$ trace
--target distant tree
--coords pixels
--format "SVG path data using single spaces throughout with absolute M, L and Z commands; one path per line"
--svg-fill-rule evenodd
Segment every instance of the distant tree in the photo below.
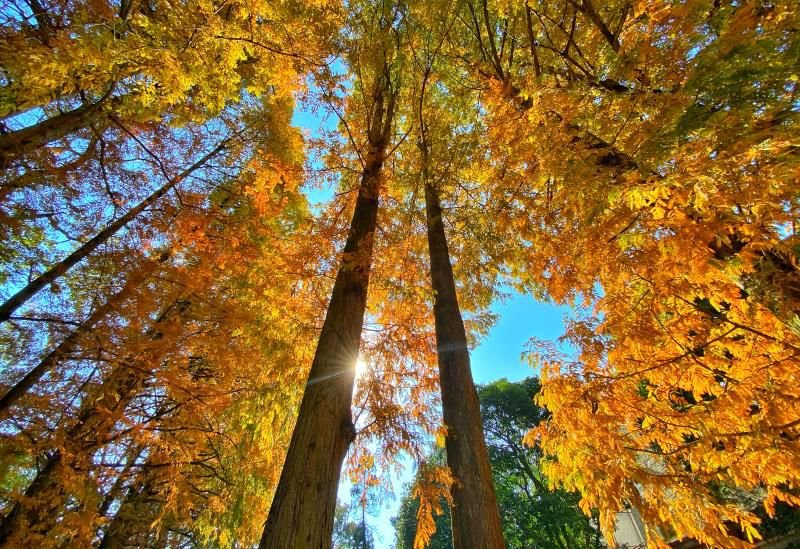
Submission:
M 532 402 L 540 387 L 538 378 L 528 378 L 520 382 L 512 382 L 502 379 L 478 388 L 484 427 L 508 547 L 558 547 L 563 548 L 594 547 L 598 545 L 600 533 L 590 519 L 578 507 L 579 495 L 562 490 L 551 491 L 539 467 L 543 452 L 537 447 L 529 447 L 522 443 L 522 438 L 529 428 L 546 419 L 547 411 Z
M 360 512 L 361 508 L 357 504 L 352 506 L 337 503 L 336 511 L 334 519 L 333 540 L 333 547 L 337 549 L 374 549 L 375 545 L 373 539 L 372 534 L 362 517 L 354 517 L 354 511 Z
M 349 498 L 346 502 L 337 501 L 336 511 L 334 516 L 333 547 L 337 549 L 372 549 L 376 546 L 372 531 L 367 523 L 367 515 L 374 517 L 379 513 L 381 501 L 378 492 L 377 478 L 374 473 L 374 466 L 370 466 L 364 461 L 364 468 L 356 471 L 349 476 L 351 484 Z

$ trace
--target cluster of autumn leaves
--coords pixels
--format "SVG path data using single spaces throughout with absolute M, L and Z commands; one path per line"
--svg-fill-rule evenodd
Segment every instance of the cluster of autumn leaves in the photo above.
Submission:
M 617 510 L 633 504 L 643 516 L 652 545 L 687 536 L 714 546 L 740 546 L 759 537 L 753 505 L 800 504 L 800 280 L 798 239 L 800 12 L 789 3 L 704 1 L 497 0 L 376 1 L 103 1 L 8 1 L 0 12 L 0 220 L 2 379 L 0 402 L 0 546 L 186 546 L 323 547 L 329 545 L 342 463 L 366 485 L 379 486 L 404 453 L 421 460 L 432 437 L 446 446 L 449 469 L 428 468 L 415 492 L 421 501 L 417 544 L 423 546 L 442 493 L 451 500 L 455 546 L 503 547 L 467 349 L 493 322 L 488 306 L 509 287 L 575 307 L 562 345 L 532 340 L 528 357 L 543 370 L 541 401 L 552 416 L 525 439 L 550 455 L 542 468 L 551 481 L 581 492 L 584 511 L 598 510 L 608 536 Z M 304 136 L 291 124 L 295 101 L 337 122 L 338 129 Z M 330 201 L 311 206 L 305 192 L 316 184 L 338 189 Z M 368 366 L 356 381 L 354 366 L 359 355 Z

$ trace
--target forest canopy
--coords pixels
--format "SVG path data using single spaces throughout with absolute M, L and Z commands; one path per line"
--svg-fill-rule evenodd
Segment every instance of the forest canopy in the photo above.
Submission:
M 86 0 L 2 0 L 0 20 L 0 547 L 192 547 L 331 548 L 342 474 L 369 495 L 400 489 L 389 480 L 409 462 L 414 463 L 415 549 L 426 547 L 446 506 L 453 548 L 504 548 L 520 494 L 494 481 L 515 474 L 538 493 L 521 513 L 544 524 L 554 500 L 576 502 L 583 514 L 550 539 L 589 539 L 597 526 L 612 546 L 617 512 L 635 507 L 652 548 L 688 539 L 712 547 L 749 547 L 770 533 L 769 518 L 800 505 L 800 93 L 800 9 L 791 2 L 759 0 Z M 497 404 L 519 404 L 510 416 L 486 415 L 493 385 L 476 391 L 468 354 L 497 320 L 491 306 L 511 291 L 570 308 L 564 335 L 556 341 L 531 338 L 524 355 L 541 379 L 541 390 L 503 393 Z M 500 450 L 535 458 L 537 471 L 512 473 Z M 533 330 L 539 320 L 532 314 L 514 320 Z M 317 127 L 301 132 L 300 114 Z

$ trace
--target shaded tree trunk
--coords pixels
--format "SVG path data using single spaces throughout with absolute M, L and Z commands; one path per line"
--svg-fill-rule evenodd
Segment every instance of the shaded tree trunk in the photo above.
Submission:
M 112 374 L 111 378 L 105 382 L 99 398 L 88 398 L 76 424 L 66 433 L 63 450 L 55 450 L 46 459 L 45 464 L 26 491 L 24 501 L 17 503 L 0 524 L 0 546 L 16 546 L 17 541 L 12 535 L 25 532 L 37 535 L 46 535 L 58 522 L 60 509 L 66 492 L 61 475 L 84 474 L 95 451 L 107 443 L 113 427 L 127 404 L 139 390 L 145 377 L 142 371 L 128 366 L 123 366 Z
M 502 529 L 483 430 L 479 402 L 472 377 L 465 330 L 457 299 L 456 290 L 442 215 L 442 211 L 437 191 L 425 176 L 425 197 L 431 280 L 434 293 L 434 314 L 444 422 L 447 429 L 446 442 L 447 461 L 456 480 L 451 490 L 453 504 L 451 510 L 454 549 L 473 547 L 492 549 L 505 547 Z M 422 161 L 427 162 L 425 150 Z
M 46 458 L 44 467 L 40 470 L 26 491 L 24 500 L 18 502 L 0 523 L 0 547 L 17 545 L 16 534 L 46 535 L 58 522 L 60 509 L 67 491 L 62 475 L 85 475 L 94 453 L 111 440 L 114 428 L 129 402 L 137 395 L 151 373 L 155 357 L 150 356 L 141 361 L 131 358 L 123 362 L 112 371 L 96 392 L 85 395 L 75 424 L 65 433 L 63 448 L 52 451 Z M 163 313 L 146 335 L 154 341 L 164 337 L 159 324 L 180 318 L 189 306 L 189 301 L 176 301 Z
M 0 323 L 7 321 L 14 312 L 46 286 L 56 280 L 64 274 L 73 266 L 89 255 L 101 245 L 107 241 L 143 211 L 154 203 L 176 185 L 204 165 L 223 150 L 227 143 L 226 139 L 208 153 L 177 175 L 169 180 L 137 205 L 86 242 L 68 256 L 34 279 L 3 303 L 0 307 Z
M 84 335 L 90 333 L 94 325 L 107 315 L 128 293 L 127 288 L 123 289 L 113 295 L 103 304 L 94 311 L 83 321 L 32 369 L 6 392 L 0 399 L 0 414 L 2 414 L 20 398 L 51 369 L 73 351 L 76 345 Z
M 140 271 L 132 275 L 131 277 L 119 291 L 109 297 L 107 301 L 99 306 L 32 369 L 0 398 L 0 416 L 21 397 L 48 372 L 72 352 L 79 341 L 90 332 L 95 325 L 113 311 L 130 295 L 132 290 L 139 286 L 156 265 L 149 264 Z M 158 261 L 163 262 L 168 258 L 170 254 L 162 254 Z
M 388 74 L 388 67 L 384 67 L 384 73 L 373 90 L 372 116 L 368 130 L 368 145 L 356 204 L 348 236 L 291 441 L 279 482 L 260 543 L 260 549 L 318 549 L 331 547 L 337 488 L 342 465 L 355 434 L 351 411 L 351 402 L 372 261 L 374 233 L 376 228 L 382 172 L 391 130 L 394 108 L 394 94 Z
M 149 458 L 129 488 L 118 509 L 106 528 L 98 549 L 122 549 L 139 543 L 141 534 L 151 535 L 150 526 L 162 503 L 159 492 L 159 483 L 156 470 L 152 466 L 152 462 Z
M 133 445 L 127 456 L 127 462 L 112 486 L 104 497 L 97 511 L 98 517 L 106 517 L 113 503 L 122 495 L 124 488 L 124 484 L 132 477 L 138 477 L 138 475 L 132 475 L 132 471 L 136 466 L 136 460 L 141 456 L 145 449 L 144 445 Z M 146 468 L 145 464 L 142 469 Z
M 25 128 L 0 135 L 0 169 L 6 169 L 13 159 L 29 153 L 54 141 L 65 137 L 79 130 L 90 127 L 94 123 L 106 117 L 108 112 L 114 109 L 113 104 L 120 102 L 112 98 L 107 94 L 95 102 L 64 113 L 59 114 Z
M 108 513 L 110 506 L 122 496 L 125 483 L 129 481 L 132 475 L 132 469 L 136 466 L 135 462 L 145 448 L 141 445 L 133 445 L 125 455 L 127 462 L 97 508 L 93 518 L 104 518 Z M 84 529 L 69 531 L 59 542 L 58 547 L 62 549 L 67 549 L 75 547 L 87 547 L 96 534 L 96 522 L 88 519 Z M 79 512 L 88 517 L 85 506 L 81 506 Z

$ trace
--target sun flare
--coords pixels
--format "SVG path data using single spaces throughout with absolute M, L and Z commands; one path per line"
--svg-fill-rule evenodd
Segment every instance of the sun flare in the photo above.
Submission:
M 355 375 L 356 379 L 360 378 L 366 372 L 367 368 L 367 362 L 361 356 L 356 360 L 355 367 Z

